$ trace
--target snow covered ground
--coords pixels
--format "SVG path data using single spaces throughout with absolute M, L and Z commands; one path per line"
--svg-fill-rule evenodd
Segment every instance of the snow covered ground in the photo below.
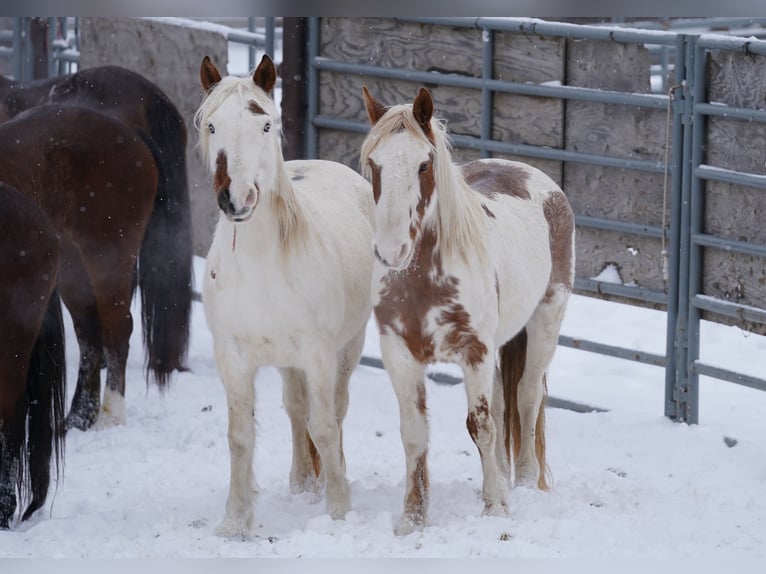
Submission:
M 634 557 L 761 557 L 766 547 L 766 432 L 766 394 L 727 383 L 703 382 L 701 425 L 674 424 L 662 416 L 664 374 L 661 369 L 560 347 L 550 373 L 550 394 L 604 408 L 609 412 L 583 414 L 548 408 L 548 443 L 554 486 L 548 493 L 522 488 L 511 490 L 508 518 L 481 517 L 481 474 L 478 456 L 465 428 L 465 398 L 462 385 L 426 384 L 431 434 L 429 457 L 432 491 L 429 524 L 423 531 L 399 538 L 391 531 L 402 506 L 404 467 L 395 395 L 384 371 L 360 365 L 352 378 L 349 414 L 343 427 L 353 509 L 344 521 L 332 521 L 325 511 L 324 501 L 289 493 L 290 437 L 288 419 L 281 402 L 281 383 L 274 369 L 263 369 L 256 382 L 258 424 L 255 465 L 259 488 L 254 536 L 250 541 L 223 540 L 212 533 L 222 516 L 229 485 L 225 395 L 212 358 L 212 341 L 199 303 L 195 303 L 189 372 L 178 375 L 164 397 L 143 382 L 140 331 L 133 334 L 127 384 L 127 426 L 105 430 L 68 433 L 64 478 L 52 492 L 46 507 L 27 522 L 0 534 L 0 557 L 294 557 L 314 558 L 471 557 L 573 558 Z M 663 314 L 574 296 L 566 317 L 564 333 L 663 353 Z M 706 343 L 724 366 L 745 359 L 751 371 L 763 373 L 766 339 L 725 327 L 706 325 Z M 75 385 L 77 352 L 71 324 L 67 322 L 69 394 Z M 365 354 L 377 356 L 377 333 L 371 321 Z M 724 435 L 738 439 L 733 449 L 724 444 Z

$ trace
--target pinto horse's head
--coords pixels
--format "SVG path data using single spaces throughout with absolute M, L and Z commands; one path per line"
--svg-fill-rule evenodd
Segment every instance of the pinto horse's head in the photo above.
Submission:
M 368 114 L 372 128 L 363 144 L 360 158 L 363 172 L 371 179 L 375 203 L 375 255 L 381 263 L 393 269 L 404 269 L 409 265 L 416 253 L 425 226 L 435 210 L 435 153 L 431 120 L 433 112 L 433 102 L 429 91 L 422 87 L 411 105 L 399 105 L 388 108 L 380 104 L 364 86 L 363 91 Z
M 214 176 L 214 188 L 219 206 L 228 219 L 239 222 L 249 221 L 263 192 L 268 193 L 274 188 L 279 164 L 282 160 L 280 136 L 281 127 L 275 104 L 269 94 L 276 83 L 276 70 L 271 59 L 266 54 L 251 76 L 240 78 L 229 76 L 223 77 L 207 55 L 201 63 L 200 80 L 206 95 L 195 115 L 195 124 L 198 130 L 203 156 Z

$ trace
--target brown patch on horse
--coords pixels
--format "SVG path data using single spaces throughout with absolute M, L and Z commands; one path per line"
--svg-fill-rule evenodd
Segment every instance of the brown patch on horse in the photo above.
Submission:
M 436 320 L 438 325 L 449 327 L 444 342 L 443 349 L 463 356 L 464 361 L 473 366 L 482 360 L 488 349 L 481 341 L 470 324 L 470 318 L 463 305 L 458 302 L 458 279 L 444 274 L 441 257 L 436 247 L 436 233 L 430 228 L 424 230 L 420 239 L 418 260 L 405 271 L 392 271 L 384 278 L 380 302 L 374 310 L 381 332 L 388 328 L 403 339 L 414 359 L 423 364 L 433 362 L 436 356 L 433 333 L 426 331 L 426 316 L 432 308 L 442 309 Z
M 231 179 L 228 175 L 228 170 L 227 157 L 225 152 L 222 150 L 217 154 L 216 165 L 216 170 L 214 176 L 214 191 L 217 193 L 223 189 L 227 189 L 231 183 Z
M 443 346 L 454 353 L 463 355 L 464 360 L 468 366 L 473 367 L 482 362 L 488 351 L 487 347 L 476 335 L 475 331 L 470 324 L 470 316 L 462 305 L 457 304 L 445 309 L 437 319 L 438 325 L 452 325 L 452 328 L 444 339 Z
M 265 115 L 266 113 L 260 105 L 254 100 L 249 100 L 248 103 L 248 108 L 250 112 L 256 115 L 261 115 L 259 114 Z
M 405 503 L 405 513 L 415 524 L 422 525 L 425 521 L 427 501 L 426 497 L 429 487 L 429 479 L 427 467 L 427 449 L 417 458 L 411 478 L 413 487 L 408 493 Z
M 572 238 L 574 231 L 574 215 L 565 194 L 559 190 L 553 190 L 543 202 L 543 212 L 549 227 L 549 240 L 551 252 L 552 268 L 546 298 L 550 298 L 552 286 L 557 285 L 564 285 L 570 292 L 572 288 L 572 274 L 571 270 L 573 257 Z
M 427 408 L 426 403 L 426 399 L 425 386 L 423 382 L 419 381 L 416 387 L 417 396 L 416 401 L 416 407 L 419 413 L 425 415 Z
M 493 200 L 498 193 L 522 199 L 531 199 L 527 186 L 527 181 L 529 177 L 529 173 L 521 167 L 496 163 L 488 164 L 479 160 L 465 163 L 460 167 L 463 177 L 470 187 Z
M 488 433 L 490 423 L 488 403 L 486 397 L 482 396 L 479 400 L 479 403 L 476 408 L 469 412 L 466 421 L 466 426 L 471 437 L 475 443 L 478 438 L 480 432 Z
M 433 163 L 434 157 L 432 151 L 429 155 L 429 159 L 424 162 L 425 166 L 424 170 L 419 170 L 418 175 L 420 191 L 419 196 L 419 200 L 416 209 L 419 222 L 423 220 L 426 209 L 432 200 L 435 187 L 435 177 L 433 167 Z
M 368 162 L 371 172 L 371 181 L 373 193 L 374 201 L 376 205 L 380 199 L 381 191 L 381 168 L 370 158 Z
M 315 445 L 308 432 L 306 432 L 306 440 L 307 438 L 309 456 L 313 473 L 315 477 L 319 477 L 322 467 L 321 458 Z

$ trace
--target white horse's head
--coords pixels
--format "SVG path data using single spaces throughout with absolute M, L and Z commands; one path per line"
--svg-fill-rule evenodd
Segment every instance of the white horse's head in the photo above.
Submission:
M 239 222 L 248 221 L 259 202 L 261 193 L 270 193 L 274 188 L 282 156 L 280 136 L 281 126 L 275 104 L 269 95 L 276 82 L 276 70 L 271 59 L 265 54 L 252 76 L 241 78 L 230 76 L 222 77 L 208 56 L 203 59 L 200 70 L 200 79 L 206 95 L 195 116 L 203 156 L 214 176 L 214 188 L 219 206 L 228 219 Z
M 435 158 L 434 135 L 431 123 L 433 104 L 430 93 L 422 87 L 411 105 L 399 105 L 388 108 L 381 104 L 364 88 L 364 97 L 372 128 L 363 144 L 360 157 L 363 170 L 372 182 L 375 205 L 375 255 L 382 264 L 394 269 L 405 269 L 416 255 L 423 230 L 432 218 L 436 208 Z

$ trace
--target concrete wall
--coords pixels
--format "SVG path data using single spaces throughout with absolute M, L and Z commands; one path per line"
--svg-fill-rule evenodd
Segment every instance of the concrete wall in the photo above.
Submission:
M 135 18 L 81 18 L 80 23 L 80 69 L 109 64 L 119 65 L 137 72 L 157 84 L 175 104 L 186 121 L 188 135 L 187 162 L 191 200 L 194 249 L 195 255 L 207 255 L 218 212 L 211 186 L 211 178 L 202 162 L 197 146 L 197 135 L 193 125 L 193 116 L 203 96 L 199 78 L 199 66 L 203 57 L 208 54 L 223 73 L 228 66 L 228 42 L 222 34 L 211 27 L 183 25 L 180 21 L 176 23 Z

